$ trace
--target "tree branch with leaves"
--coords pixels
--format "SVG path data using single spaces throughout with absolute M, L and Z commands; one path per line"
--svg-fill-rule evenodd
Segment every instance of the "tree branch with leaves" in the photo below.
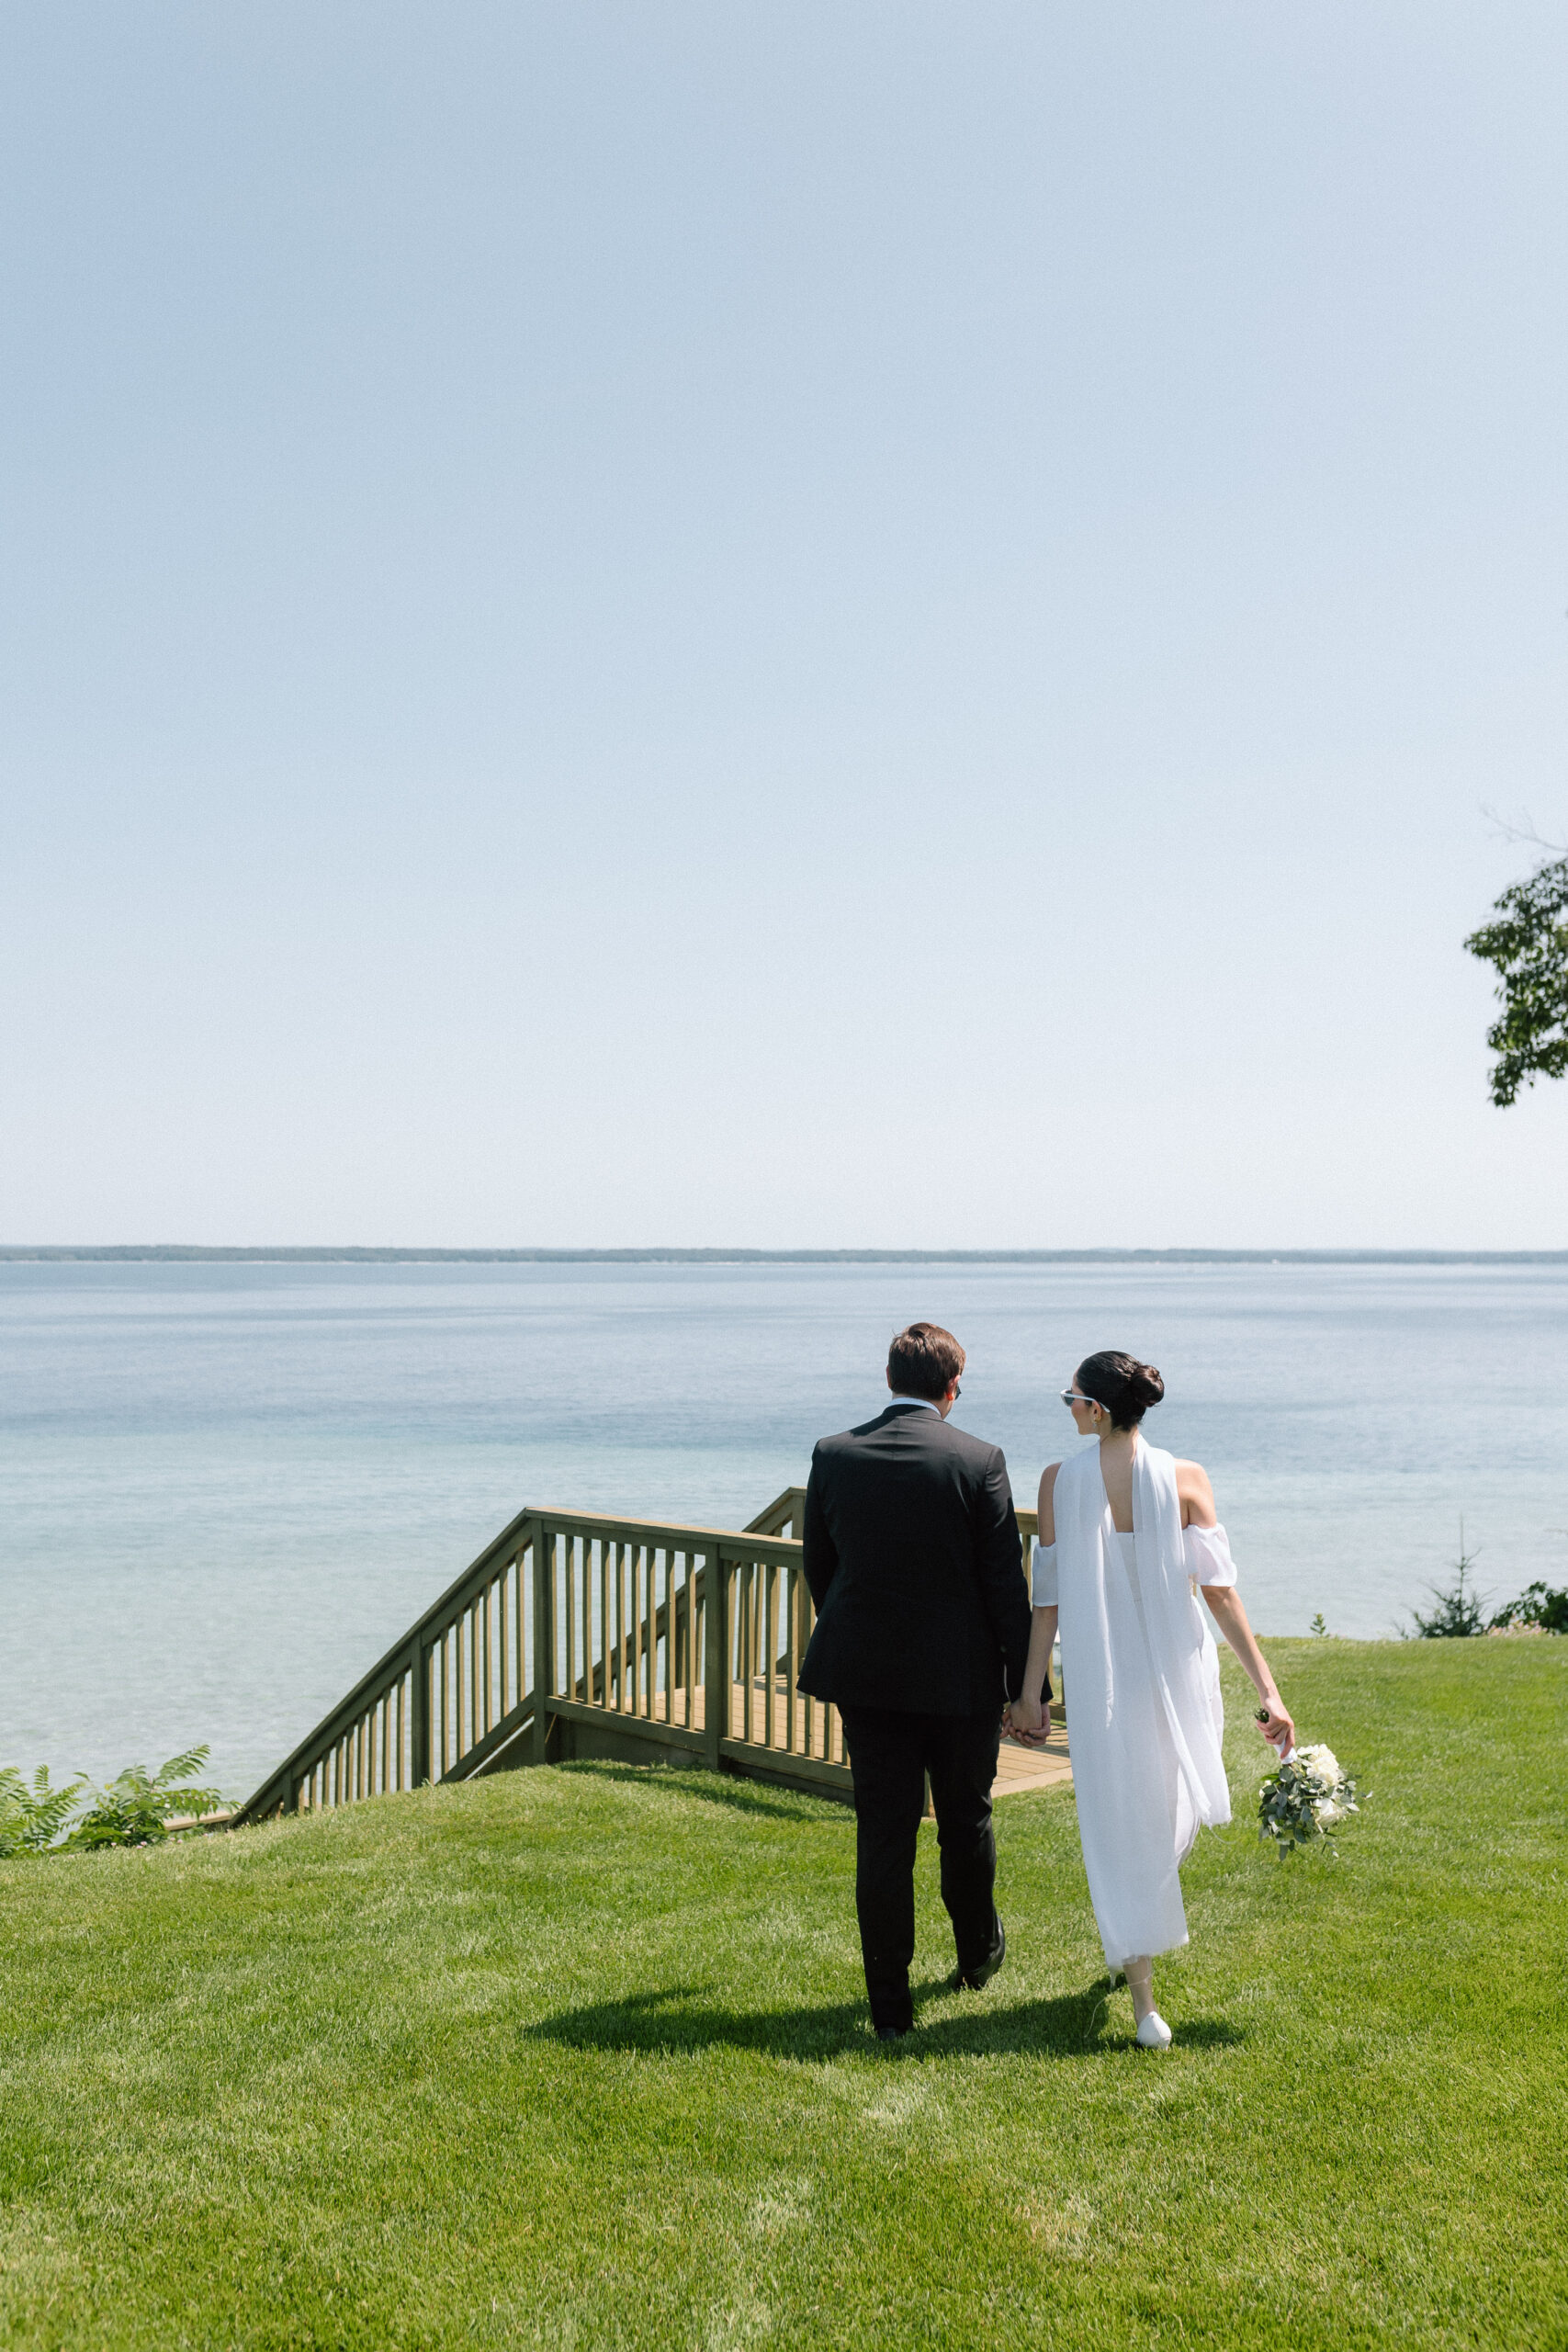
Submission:
M 1487 1045 L 1498 1057 L 1488 1079 L 1492 1102 L 1502 1108 L 1514 1104 L 1521 1084 L 1533 1086 L 1537 1077 L 1560 1078 L 1568 1068 L 1568 855 L 1543 864 L 1529 879 L 1508 888 L 1495 903 L 1495 920 L 1475 931 L 1464 943 L 1468 951 L 1497 969 L 1502 1013 L 1487 1033 Z

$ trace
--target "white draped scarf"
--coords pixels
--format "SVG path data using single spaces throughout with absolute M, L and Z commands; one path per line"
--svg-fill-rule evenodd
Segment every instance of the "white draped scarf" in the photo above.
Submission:
M 1130 1579 L 1111 1516 L 1097 1444 L 1061 1464 L 1054 1495 L 1064 1687 L 1085 1862 L 1108 1962 L 1166 1950 L 1188 1940 L 1178 1871 L 1201 1824 L 1217 1826 L 1230 1820 L 1215 1646 L 1186 1565 L 1173 1456 L 1138 1439 L 1132 1466 L 1136 1579 Z

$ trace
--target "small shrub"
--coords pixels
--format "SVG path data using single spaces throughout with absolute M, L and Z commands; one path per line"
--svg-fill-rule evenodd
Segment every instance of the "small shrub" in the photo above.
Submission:
M 1313 1636 L 1320 1638 L 1328 1638 L 1329 1631 L 1323 1612 L 1319 1611 L 1314 1615 L 1308 1630 Z
M 1427 1616 L 1416 1610 L 1412 1612 L 1417 1638 L 1467 1638 L 1480 1635 L 1488 1630 L 1484 1601 L 1466 1584 L 1478 1555 L 1469 1555 L 1464 1548 L 1463 1523 L 1461 1519 L 1456 1582 L 1446 1590 L 1434 1586 L 1427 1587 L 1437 1606 Z
M 168 1838 L 170 1817 L 202 1815 L 220 1809 L 227 1802 L 221 1792 L 192 1783 L 187 1777 L 206 1764 L 210 1749 L 205 1744 L 169 1759 L 155 1775 L 150 1776 L 143 1766 L 132 1766 L 105 1786 L 94 1790 L 94 1802 L 63 1842 L 68 1850 L 155 1843 Z
M 30 1788 L 17 1767 L 0 1769 L 0 1860 L 44 1854 L 54 1845 L 75 1805 L 80 1792 L 86 1783 L 81 1777 L 63 1786 L 51 1785 L 47 1766 L 36 1769 Z
M 1492 1618 L 1490 1630 L 1503 1632 L 1524 1627 L 1537 1628 L 1548 1634 L 1568 1634 L 1568 1589 L 1551 1589 L 1538 1580 Z

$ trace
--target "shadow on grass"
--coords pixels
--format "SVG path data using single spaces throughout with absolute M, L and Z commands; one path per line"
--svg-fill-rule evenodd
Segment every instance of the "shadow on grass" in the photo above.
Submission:
M 587 1758 L 566 1761 L 556 1769 L 567 1775 L 582 1775 L 644 1788 L 666 1783 L 677 1787 L 681 1792 L 737 1812 L 787 1820 L 824 1820 L 852 1825 L 854 1816 L 848 1805 L 835 1800 L 764 1787 L 756 1782 L 701 1770 L 660 1765 L 631 1765 Z
M 1005 2005 L 971 2003 L 922 2023 L 919 2007 L 947 1988 L 940 1979 L 916 1989 L 916 2029 L 903 2042 L 883 2045 L 874 2041 L 864 2000 L 770 2010 L 740 2010 L 718 2005 L 699 1986 L 676 1985 L 605 2003 L 568 2009 L 524 2030 L 528 2036 L 571 2048 L 616 2052 L 693 2053 L 718 2046 L 804 2061 L 859 2052 L 896 2058 L 966 2054 L 1069 2056 L 1134 2048 L 1131 2033 L 1106 2028 L 1111 1984 L 1103 1976 L 1080 1992 Z M 1244 2036 L 1223 2021 L 1199 2019 L 1175 2029 L 1178 2048 L 1206 2048 L 1239 2043 Z

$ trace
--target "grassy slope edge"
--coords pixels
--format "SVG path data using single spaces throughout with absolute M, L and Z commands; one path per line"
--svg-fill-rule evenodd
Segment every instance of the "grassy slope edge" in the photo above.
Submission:
M 701 1776 L 588 1766 L 526 1772 L 175 1849 L 0 1867 L 0 2345 L 47 2347 L 993 2346 L 1507 2346 L 1549 2352 L 1568 2343 L 1563 1990 L 1567 1640 L 1463 1644 L 1271 1645 L 1304 1736 L 1328 1738 L 1372 1795 L 1337 1860 L 1276 1861 L 1253 1835 L 1258 1747 L 1227 1663 L 1235 1825 L 1203 1837 L 1184 1875 L 1193 1941 L 1159 1975 L 1177 2046 L 1163 2059 L 1133 2049 L 1126 1992 L 1107 1994 L 1066 1793 L 1010 1799 L 998 1813 L 1009 1966 L 979 1997 L 937 1990 L 951 1960 L 928 1841 L 921 1839 L 921 2031 L 891 2057 L 866 2034 L 852 1923 L 852 1821 L 836 1805 Z

